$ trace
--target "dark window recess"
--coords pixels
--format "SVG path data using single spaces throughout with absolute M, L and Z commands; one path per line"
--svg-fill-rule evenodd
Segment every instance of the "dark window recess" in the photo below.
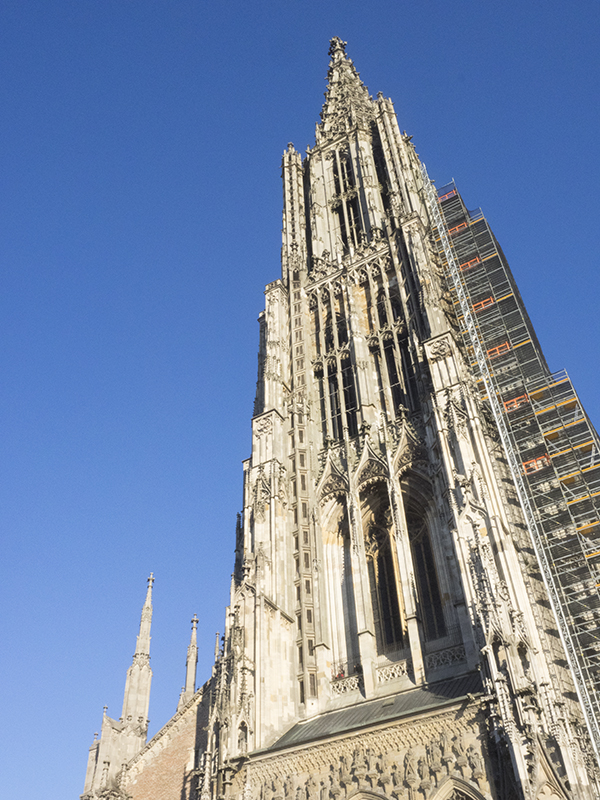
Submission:
M 389 542 L 389 538 L 386 533 L 382 540 L 380 548 L 367 561 L 374 615 L 380 631 L 381 642 L 380 647 L 383 651 L 391 647 L 402 644 L 402 632 L 397 591 Z
M 350 360 L 343 363 L 342 372 L 342 377 L 344 396 L 344 400 L 346 411 L 346 418 L 349 436 L 353 437 L 357 435 L 358 431 L 357 424 L 357 401 L 353 369 Z
M 362 230 L 359 207 L 359 201 L 357 196 L 356 196 L 347 202 L 347 211 L 350 228 L 351 236 L 354 246 L 359 246 L 361 239 L 360 234 Z
M 380 327 L 387 325 L 388 319 L 386 304 L 386 300 L 384 291 L 383 290 L 379 292 L 377 300 L 377 310 Z
M 348 237 L 343 209 L 342 205 L 340 203 L 335 209 L 338 219 L 340 230 L 340 234 L 345 254 L 349 251 L 348 245 Z
M 404 405 L 404 394 L 397 367 L 396 362 L 393 344 L 391 342 L 384 350 L 390 385 L 394 407 L 397 410 L 400 405 Z
M 309 639 L 307 640 L 308 650 L 308 655 L 313 657 L 314 653 L 314 641 L 313 639 Z
M 332 432 L 333 439 L 342 439 L 342 428 L 341 408 L 338 387 L 338 378 L 334 367 L 330 367 L 328 373 L 329 395 Z
M 302 646 L 298 646 L 298 661 L 301 668 L 303 665 L 303 650 Z
M 335 348 L 335 342 L 333 328 L 333 323 L 331 313 L 329 310 L 327 312 L 324 331 L 325 349 L 327 353 Z
M 308 552 L 304 552 L 303 556 L 304 564 L 304 568 L 309 570 L 310 566 L 310 555 Z
M 403 317 L 402 303 L 401 302 L 399 291 L 397 286 L 393 286 L 395 287 L 390 287 L 390 303 L 393 317 L 394 321 L 398 320 L 398 319 Z
M 371 126 L 372 138 L 372 144 L 373 154 L 377 178 L 381 188 L 381 195 L 384 207 L 389 216 L 392 217 L 388 187 L 388 180 L 387 171 L 385 165 L 385 158 L 377 125 L 374 121 Z
M 323 439 L 327 438 L 327 429 L 326 408 L 326 404 L 324 386 L 324 382 L 322 378 L 319 378 L 318 384 L 319 388 L 319 400 L 321 413 L 322 429 L 322 433 Z
M 305 703 L 305 698 L 304 681 L 300 679 L 299 683 L 300 699 L 300 703 L 303 704 Z
M 426 641 L 439 638 L 446 636 L 446 631 L 439 588 L 433 555 L 427 526 L 416 515 L 407 519 L 412 552 L 416 575 L 417 591 L 421 613 L 421 617 Z
M 336 194 L 341 194 L 343 190 L 337 160 L 335 157 L 335 154 L 333 154 L 332 162 L 333 170 L 334 185 Z
M 317 696 L 317 687 L 316 674 L 310 672 L 309 677 L 309 689 L 311 698 Z
M 348 335 L 347 324 L 345 318 L 341 314 L 337 314 L 336 317 L 337 324 L 338 342 L 339 346 L 345 345 L 348 341 Z
M 311 584 L 310 580 L 305 580 L 305 591 L 307 595 L 310 594 L 311 594 Z
M 414 411 L 418 409 L 418 396 L 415 373 L 410 353 L 408 349 L 408 343 L 406 337 L 400 341 L 400 345 L 402 354 L 402 367 L 408 394 L 408 404 L 410 409 Z
M 313 310 L 313 323 L 315 334 L 315 340 L 317 352 L 319 354 L 321 354 L 320 343 L 320 336 L 321 330 L 320 319 L 318 311 L 318 307 Z
M 384 487 L 380 486 L 372 489 L 361 496 L 366 508 L 370 508 L 369 520 L 364 529 L 364 541 L 372 606 L 375 628 L 377 649 L 379 654 L 397 649 L 403 645 L 403 626 L 399 594 L 394 563 L 394 551 L 392 546 L 391 513 L 387 491 Z
M 307 609 L 307 622 L 308 624 L 312 624 L 313 618 L 312 611 L 311 609 Z

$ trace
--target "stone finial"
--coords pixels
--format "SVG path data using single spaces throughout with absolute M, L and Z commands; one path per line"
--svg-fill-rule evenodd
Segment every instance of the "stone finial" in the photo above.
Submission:
M 338 60 L 338 59 L 346 56 L 345 50 L 347 43 L 342 40 L 338 37 L 333 37 L 330 41 L 330 45 L 328 53 L 334 60 Z

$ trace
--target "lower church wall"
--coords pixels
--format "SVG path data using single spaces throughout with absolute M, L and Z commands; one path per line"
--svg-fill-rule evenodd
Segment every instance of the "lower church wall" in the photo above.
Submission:
M 328 797 L 337 800 L 356 795 L 381 796 L 397 800 L 462 797 L 466 800 L 485 798 L 504 800 L 517 796 L 513 786 L 506 786 L 498 793 L 493 776 L 497 771 L 499 753 L 489 753 L 486 744 L 488 737 L 484 716 L 478 708 L 472 705 L 400 723 L 393 723 L 380 728 L 329 738 L 321 743 L 310 742 L 304 746 L 279 752 L 254 755 L 236 777 L 231 788 L 233 797 L 260 800 L 321 800 Z M 462 790 L 462 794 L 453 795 L 454 789 Z M 507 774 L 511 769 L 506 762 Z
M 203 701 L 202 692 L 199 692 L 191 703 L 173 718 L 148 744 L 137 759 L 130 763 L 124 782 L 125 794 L 132 800 L 187 800 L 194 796 L 195 769 L 200 753 L 204 752 L 206 745 L 207 703 Z

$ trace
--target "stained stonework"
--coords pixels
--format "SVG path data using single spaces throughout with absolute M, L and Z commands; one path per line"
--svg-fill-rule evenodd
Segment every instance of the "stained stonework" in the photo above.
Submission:
M 341 800 L 349 797 L 395 800 L 591 800 L 600 794 L 595 758 L 497 426 L 482 393 L 472 354 L 464 341 L 438 248 L 419 160 L 409 136 L 400 132 L 391 101 L 380 95 L 373 101 L 345 51 L 345 43 L 336 38 L 331 42 L 327 92 L 314 147 L 304 158 L 289 144 L 283 156 L 282 276 L 265 287 L 265 310 L 260 316 L 258 375 L 252 427 L 252 451 L 243 468 L 243 505 L 235 532 L 235 564 L 223 638 L 218 638 L 212 676 L 195 695 L 195 623 L 188 653 L 185 684 L 177 714 L 149 743 L 145 743 L 149 656 L 144 637 L 125 693 L 140 719 L 108 720 L 91 751 L 84 800 L 106 796 L 147 800 Z

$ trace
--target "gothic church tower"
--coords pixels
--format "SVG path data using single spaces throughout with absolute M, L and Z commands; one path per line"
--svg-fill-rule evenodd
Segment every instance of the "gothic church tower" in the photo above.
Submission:
M 189 672 L 176 716 L 120 771 L 114 797 L 215 800 L 344 800 L 349 797 L 394 800 L 591 800 L 598 795 L 598 777 L 589 717 L 578 700 L 586 693 L 572 678 L 573 663 L 553 614 L 553 601 L 530 534 L 527 515 L 489 396 L 451 276 L 438 204 L 409 137 L 400 132 L 391 101 L 380 95 L 373 101 L 345 51 L 345 42 L 331 41 L 327 91 L 314 146 L 303 159 L 290 143 L 283 157 L 283 220 L 282 277 L 266 286 L 266 307 L 260 318 L 259 365 L 250 457 L 244 464 L 243 508 L 236 531 L 236 558 L 225 631 L 210 679 L 198 692 Z M 508 277 L 506 291 L 525 330 L 523 345 L 546 377 L 548 369 L 503 256 L 483 219 L 489 249 L 473 267 L 495 257 Z M 506 360 L 502 374 L 513 376 L 507 392 L 518 393 L 518 363 Z M 96 782 L 83 797 L 99 797 L 107 787 Z M 486 349 L 490 360 L 516 350 L 508 341 L 498 354 Z M 195 626 L 187 667 L 196 659 Z

